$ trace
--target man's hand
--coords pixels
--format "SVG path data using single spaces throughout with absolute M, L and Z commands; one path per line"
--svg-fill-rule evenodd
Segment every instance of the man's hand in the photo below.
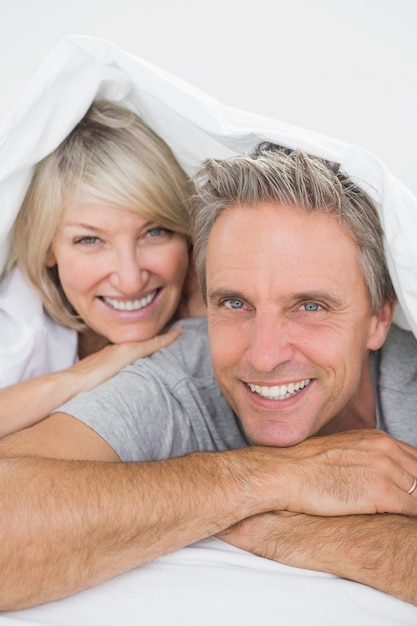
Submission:
M 417 449 L 398 441 L 381 431 L 365 429 L 326 436 L 311 438 L 295 446 L 276 450 L 286 478 L 282 486 L 281 499 L 286 504 L 279 509 L 295 512 L 324 516 L 356 514 L 391 513 L 406 515 L 417 515 L 417 489 L 412 496 L 408 492 L 417 474 Z
M 417 580 L 415 574 L 417 566 L 417 519 L 408 517 L 392 515 L 358 515 L 335 517 L 323 517 L 283 512 L 272 512 L 246 519 L 218 535 L 223 540 L 240 548 L 266 558 L 292 566 L 326 572 L 370 586 L 417 605 Z

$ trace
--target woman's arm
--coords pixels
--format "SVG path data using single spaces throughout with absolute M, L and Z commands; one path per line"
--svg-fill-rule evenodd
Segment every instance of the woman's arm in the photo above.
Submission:
M 90 390 L 118 373 L 122 368 L 138 359 L 143 358 L 170 344 L 179 336 L 181 329 L 178 327 L 165 334 L 157 336 L 146 341 L 107 346 L 98 352 L 87 357 L 65 370 L 38 377 L 0 389 L 0 438 L 26 428 L 42 420 L 58 407 L 80 392 Z

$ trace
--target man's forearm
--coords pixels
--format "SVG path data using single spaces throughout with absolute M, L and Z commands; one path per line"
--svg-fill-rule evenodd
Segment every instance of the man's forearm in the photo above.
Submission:
M 86 588 L 190 543 L 215 533 L 264 507 L 257 482 L 261 476 L 255 449 L 226 453 L 206 453 L 154 463 L 110 463 L 28 458 L 0 459 L 0 610 L 11 610 L 52 600 Z
M 370 586 L 417 605 L 417 579 L 415 574 L 417 567 L 417 522 L 415 518 L 397 515 L 356 515 L 337 517 L 323 517 L 275 512 L 263 514 L 246 520 L 221 534 L 221 538 L 234 545 L 263 557 L 296 567 L 326 572 Z
M 286 510 L 331 516 L 386 511 L 417 516 L 417 499 L 406 492 L 410 482 L 408 472 L 417 476 L 417 460 L 414 449 L 405 448 L 385 435 L 371 431 L 312 439 L 288 449 L 250 447 L 233 451 L 196 453 L 181 458 L 155 462 L 122 463 L 115 461 L 115 454 L 104 441 L 84 426 L 80 432 L 62 416 L 51 421 L 55 424 L 51 435 L 51 424 L 42 423 L 36 427 L 36 447 L 32 442 L 34 435 L 27 430 L 1 441 L 0 483 L 0 610 L 10 610 L 51 600 L 86 588 L 183 546 L 219 532 L 243 519 L 272 510 Z M 46 458 L 62 454 L 62 440 L 66 440 L 73 459 L 88 458 L 93 460 L 69 460 Z

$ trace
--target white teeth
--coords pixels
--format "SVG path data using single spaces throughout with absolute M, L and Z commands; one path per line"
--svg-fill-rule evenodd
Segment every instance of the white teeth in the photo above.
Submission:
M 117 310 L 124 311 L 136 311 L 141 309 L 148 305 L 153 301 L 157 294 L 157 290 L 156 290 L 144 298 L 128 301 L 121 301 L 113 299 L 103 296 L 102 298 L 104 302 L 113 308 Z
M 306 379 L 293 383 L 294 382 L 284 385 L 278 385 L 270 387 L 266 386 L 261 386 L 248 383 L 248 387 L 250 388 L 252 392 L 256 393 L 261 396 L 268 399 L 279 400 L 287 399 L 294 395 L 310 383 L 310 379 Z

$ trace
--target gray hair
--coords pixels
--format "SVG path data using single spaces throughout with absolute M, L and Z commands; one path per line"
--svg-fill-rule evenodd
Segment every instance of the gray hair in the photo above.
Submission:
M 7 271 L 17 264 L 39 295 L 46 311 L 56 322 L 79 331 L 85 326 L 66 299 L 61 287 L 56 268 L 47 268 L 47 257 L 61 222 L 66 204 L 78 201 L 111 204 L 136 212 L 189 239 L 190 235 L 189 199 L 191 190 L 191 182 L 180 166 L 168 145 L 157 135 L 133 112 L 117 104 L 104 100 L 93 103 L 83 118 L 57 148 L 36 165 L 31 181 L 14 226 Z
M 192 236 L 197 273 L 204 297 L 206 297 L 206 257 L 208 241 L 212 226 L 222 212 L 239 204 L 250 206 L 265 202 L 272 202 L 283 205 L 289 205 L 309 213 L 317 212 L 335 215 L 359 247 L 359 259 L 373 312 L 384 303 L 395 300 L 395 294 L 385 259 L 383 230 L 376 207 L 367 194 L 334 164 L 298 150 L 291 150 L 268 143 L 263 143 L 258 146 L 253 154 L 236 156 L 226 160 L 206 160 L 194 177 L 195 187 L 192 216 Z

